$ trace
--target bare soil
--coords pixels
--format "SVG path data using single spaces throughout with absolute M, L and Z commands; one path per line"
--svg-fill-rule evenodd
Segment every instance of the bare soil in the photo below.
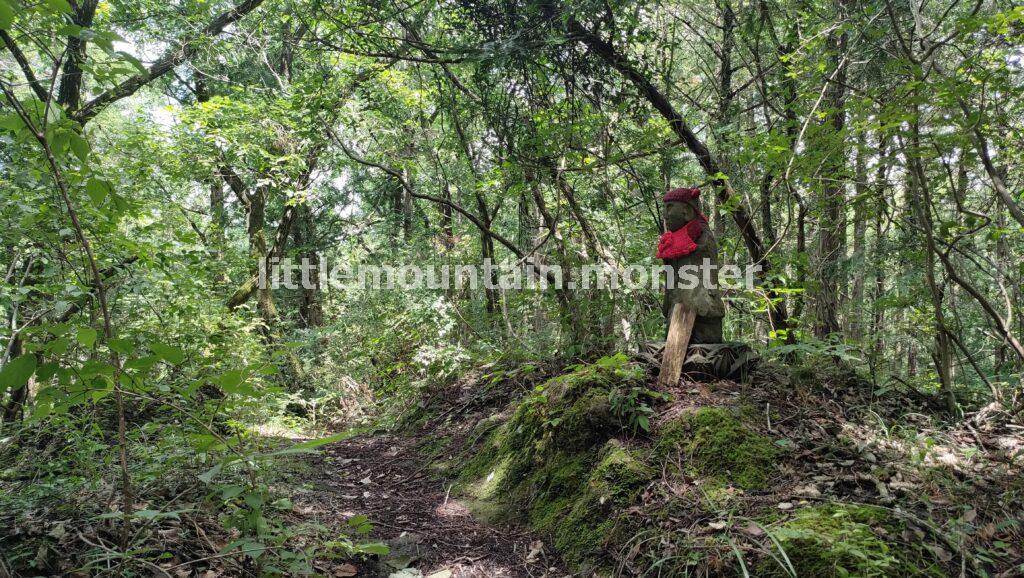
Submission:
M 296 511 L 314 516 L 332 513 L 341 521 L 359 515 L 367 515 L 375 526 L 368 539 L 386 542 L 391 550 L 391 554 L 362 562 L 317 561 L 318 569 L 329 576 L 420 576 L 442 578 L 534 578 L 567 576 L 542 540 L 521 528 L 491 526 L 474 518 L 467 507 L 451 494 L 451 483 L 432 466 L 439 457 L 426 455 L 422 450 L 425 440 L 387 434 L 355 437 L 326 447 L 312 460 L 310 474 L 316 491 L 295 498 Z

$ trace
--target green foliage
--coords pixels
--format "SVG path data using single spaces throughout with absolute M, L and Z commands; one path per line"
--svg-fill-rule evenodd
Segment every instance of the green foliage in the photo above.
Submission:
M 37 361 L 35 355 L 23 355 L 11 360 L 0 369 L 0 393 L 8 389 L 24 387 L 37 369 Z
M 614 389 L 608 393 L 612 412 L 621 422 L 635 433 L 641 430 L 646 433 L 650 432 L 650 418 L 655 412 L 649 404 L 668 401 L 671 397 L 664 393 L 641 387 L 631 387 L 624 392 L 618 389 Z
M 491 1 L 401 6 L 391 13 L 366 2 L 92 2 L 0 0 L 0 28 L 5 34 L 0 72 L 0 315 L 0 446 L 5 462 L 1 491 L 19 513 L 56 510 L 62 494 L 82 496 L 59 515 L 83 528 L 97 515 L 112 527 L 123 519 L 147 529 L 116 558 L 101 549 L 65 562 L 135 572 L 162 556 L 145 541 L 176 518 L 195 514 L 225 522 L 238 539 L 230 556 L 266 573 L 297 573 L 310 555 L 283 522 L 272 471 L 290 452 L 271 441 L 276 434 L 312 435 L 371 423 L 388 426 L 442 415 L 423 393 L 474 381 L 468 373 L 490 363 L 491 380 L 517 380 L 532 391 L 464 473 L 498 472 L 502 487 L 551 496 L 538 520 L 572 517 L 587 529 L 566 550 L 590 552 L 610 528 L 584 525 L 585 506 L 566 502 L 573 479 L 588 479 L 589 500 L 613 495 L 586 471 L 603 463 L 611 435 L 654 433 L 659 459 L 679 459 L 689 475 L 746 489 L 762 488 L 772 476 L 773 446 L 749 425 L 720 411 L 702 410 L 650 432 L 660 393 L 647 389 L 624 355 L 664 336 L 657 286 L 520 291 L 484 285 L 402 291 L 325 286 L 258 291 L 233 305 L 267 254 L 351 264 L 449 266 L 493 261 L 609 269 L 657 264 L 652 252 L 661 227 L 660 195 L 666 187 L 707 182 L 702 200 L 724 263 L 746 263 L 760 244 L 772 269 L 750 290 L 730 291 L 726 333 L 750 342 L 771 342 L 770 356 L 805 365 L 790 372 L 793 385 L 945 397 L 950 416 L 1021 398 L 1020 319 L 1024 230 L 1019 221 L 1022 118 L 1020 55 L 1024 10 L 1000 3 L 922 4 L 913 13 L 866 4 L 746 3 L 599 6 L 577 1 L 516 7 Z M 65 574 L 53 561 L 63 544 L 25 531 L 13 572 Z M 593 360 L 544 383 L 508 367 Z M 571 21 L 610 44 L 611 56 L 565 28 Z M 129 512 L 98 511 L 96 503 L 112 504 L 138 490 Z M 789 327 L 767 322 L 770 305 L 790 311 Z M 369 554 L 344 537 L 331 546 L 342 555 Z M 832 306 L 840 332 L 825 336 L 821 318 Z M 713 21 L 713 42 L 686 42 Z M 723 26 L 727 4 L 736 27 Z

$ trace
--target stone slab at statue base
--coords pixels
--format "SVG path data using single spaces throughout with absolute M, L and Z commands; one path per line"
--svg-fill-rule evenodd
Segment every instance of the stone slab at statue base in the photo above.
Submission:
M 727 342 L 710 344 L 690 344 L 687 349 L 686 359 L 682 371 L 685 378 L 698 381 L 718 379 L 728 379 L 736 381 L 744 381 L 759 361 L 760 357 L 748 344 L 740 342 Z M 660 364 L 666 342 L 650 342 L 640 350 L 639 356 L 656 366 Z

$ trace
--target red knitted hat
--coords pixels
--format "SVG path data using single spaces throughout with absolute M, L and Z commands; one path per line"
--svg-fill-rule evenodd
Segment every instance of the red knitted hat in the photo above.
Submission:
M 699 197 L 700 192 L 700 188 L 690 188 L 683 187 L 670 190 L 665 195 L 663 199 L 664 202 L 683 202 L 695 200 Z

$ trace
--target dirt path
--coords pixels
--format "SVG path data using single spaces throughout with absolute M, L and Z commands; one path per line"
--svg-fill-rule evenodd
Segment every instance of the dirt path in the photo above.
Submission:
M 446 578 L 518 578 L 565 577 L 540 540 L 521 529 L 489 526 L 475 519 L 464 505 L 450 494 L 451 483 L 431 467 L 435 461 L 417 451 L 415 440 L 389 435 L 355 437 L 326 447 L 313 461 L 310 481 L 317 490 L 296 498 L 298 509 L 336 515 L 335 525 L 357 515 L 367 515 L 375 526 L 370 538 L 387 542 L 392 552 L 382 560 L 340 570 L 341 566 L 332 564 L 321 568 L 328 575 L 351 576 L 354 569 L 358 576 L 385 576 Z

